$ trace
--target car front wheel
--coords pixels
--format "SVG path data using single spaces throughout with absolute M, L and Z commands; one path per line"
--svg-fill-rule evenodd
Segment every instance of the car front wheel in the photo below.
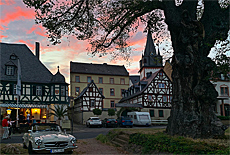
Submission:
M 28 148 L 28 153 L 31 154 L 35 154 L 35 152 L 33 151 L 31 142 L 30 141 Z

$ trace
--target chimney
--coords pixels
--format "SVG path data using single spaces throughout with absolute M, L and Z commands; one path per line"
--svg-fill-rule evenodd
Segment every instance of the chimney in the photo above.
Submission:
M 40 46 L 39 42 L 35 42 L 35 55 L 38 59 L 39 61 L 40 50 Z

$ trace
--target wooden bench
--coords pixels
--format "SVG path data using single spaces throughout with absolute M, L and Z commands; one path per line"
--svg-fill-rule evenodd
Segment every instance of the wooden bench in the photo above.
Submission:
M 153 124 L 160 124 L 158 125 L 164 124 L 168 124 L 168 120 L 151 120 L 151 124 L 155 125 Z

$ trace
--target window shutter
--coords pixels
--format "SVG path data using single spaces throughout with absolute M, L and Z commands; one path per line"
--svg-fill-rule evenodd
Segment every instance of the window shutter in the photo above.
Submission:
M 10 84 L 9 94 L 12 95 L 13 95 L 14 88 L 14 84 Z
M 23 85 L 21 85 L 21 96 L 23 93 Z
M 33 93 L 31 94 L 36 95 L 36 86 L 33 86 Z
M 42 86 L 42 96 L 45 96 L 45 86 Z

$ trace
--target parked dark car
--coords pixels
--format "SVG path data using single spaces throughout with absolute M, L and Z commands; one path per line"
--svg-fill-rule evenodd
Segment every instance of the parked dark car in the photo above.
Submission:
M 133 127 L 133 123 L 132 119 L 128 117 L 124 117 L 122 116 L 121 118 L 117 119 L 118 123 L 118 126 L 125 127 Z
M 105 118 L 103 121 L 103 126 L 107 128 L 108 127 L 117 127 L 118 125 L 117 120 L 112 118 Z

